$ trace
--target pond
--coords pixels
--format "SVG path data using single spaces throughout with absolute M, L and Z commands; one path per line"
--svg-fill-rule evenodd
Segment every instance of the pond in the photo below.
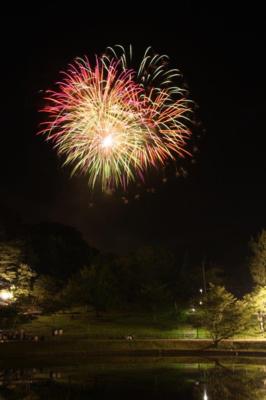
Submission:
M 237 359 L 230 360 L 226 359 L 200 359 L 196 360 L 180 358 L 150 358 L 126 358 L 88 359 L 74 365 L 44 366 L 38 366 L 23 368 L 8 368 L 0 367 L 0 400 L 37 400 L 108 399 L 136 399 L 140 398 L 153 399 L 165 398 L 165 400 L 173 398 L 177 400 L 266 400 L 266 360 L 260 359 L 245 360 Z

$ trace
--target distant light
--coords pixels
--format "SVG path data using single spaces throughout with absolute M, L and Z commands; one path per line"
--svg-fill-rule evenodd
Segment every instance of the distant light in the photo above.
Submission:
M 112 147 L 114 143 L 113 138 L 111 134 L 108 134 L 110 135 L 104 137 L 102 141 L 102 147 L 104 148 L 108 148 Z
M 194 307 L 190 310 L 193 312 L 196 312 L 196 309 Z
M 204 390 L 203 396 L 203 400 L 208 400 L 208 396 L 206 390 Z
M 0 293 L 0 299 L 5 300 L 3 301 L 11 300 L 14 296 L 12 291 L 7 290 L 3 289 L 5 290 L 1 290 Z
M 203 293 L 203 289 L 201 287 L 199 290 L 200 293 Z
M 199 301 L 199 305 L 202 305 L 204 303 L 201 301 Z

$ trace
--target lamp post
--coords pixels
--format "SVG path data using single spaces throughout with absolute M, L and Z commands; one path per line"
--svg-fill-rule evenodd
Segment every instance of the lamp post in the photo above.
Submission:
M 202 264 L 202 270 L 203 286 L 204 294 L 206 295 L 207 290 L 206 285 L 206 279 L 205 264 L 205 259 L 203 259 Z

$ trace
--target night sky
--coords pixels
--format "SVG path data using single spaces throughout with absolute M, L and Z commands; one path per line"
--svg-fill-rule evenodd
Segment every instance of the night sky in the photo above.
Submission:
M 253 12 L 247 9 L 234 16 L 223 10 L 196 9 L 184 3 L 174 14 L 167 10 L 158 10 L 156 14 L 136 12 L 136 17 L 129 18 L 97 13 L 73 12 L 63 16 L 60 10 L 51 7 L 31 13 L 11 14 L 2 17 L 2 53 L 1 189 L 2 212 L 8 208 L 19 214 L 24 223 L 36 223 L 42 221 L 55 221 L 73 226 L 80 230 L 89 243 L 101 249 L 125 252 L 143 245 L 163 245 L 186 249 L 192 255 L 206 256 L 210 259 L 231 268 L 240 265 L 246 252 L 249 238 L 266 227 L 265 208 L 265 60 L 265 30 L 259 21 L 260 9 Z M 170 56 L 172 66 L 181 69 L 189 89 L 191 98 L 199 105 L 199 118 L 202 123 L 202 136 L 198 144 L 199 151 L 186 179 L 171 179 L 165 184 L 158 184 L 155 194 L 148 193 L 141 187 L 141 199 L 124 204 L 119 196 L 102 195 L 93 199 L 94 206 L 90 208 L 91 194 L 84 178 L 74 177 L 69 179 L 70 169 L 60 167 L 61 163 L 51 145 L 35 134 L 43 117 L 37 111 L 43 104 L 43 90 L 53 87 L 53 83 L 59 78 L 59 73 L 75 56 L 92 55 L 103 52 L 105 47 L 118 43 L 126 45 L 131 43 L 138 54 L 142 54 L 149 44 L 157 51 Z

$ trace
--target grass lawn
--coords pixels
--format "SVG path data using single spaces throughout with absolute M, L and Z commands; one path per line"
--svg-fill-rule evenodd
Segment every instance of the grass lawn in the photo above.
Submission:
M 201 340 L 196 339 L 197 333 L 191 326 L 179 323 L 166 315 L 161 315 L 156 322 L 150 315 L 144 314 L 133 315 L 114 313 L 105 315 L 100 318 L 96 318 L 94 313 L 87 313 L 83 312 L 77 313 L 57 313 L 49 316 L 45 315 L 39 317 L 23 326 L 27 334 L 35 334 L 46 337 L 44 341 L 35 342 L 29 341 L 0 343 L 0 368 L 15 365 L 29 366 L 40 365 L 55 365 L 76 364 L 92 362 L 94 357 L 128 357 L 150 357 L 181 356 L 205 356 L 209 357 L 211 353 L 206 354 L 206 350 L 210 349 L 211 341 L 206 338 L 206 332 L 200 330 L 199 335 Z M 238 341 L 234 343 L 234 351 L 230 340 L 220 344 L 220 350 L 214 350 L 213 356 L 218 357 L 226 355 L 230 357 L 234 356 L 237 351 L 248 351 L 248 357 L 260 356 L 265 357 L 266 353 L 266 342 L 256 341 Z M 65 330 L 63 336 L 53 336 L 52 331 L 57 328 Z M 135 340 L 131 341 L 125 340 L 126 335 L 133 335 Z
M 38 360 L 55 363 L 67 361 L 78 362 L 94 355 L 108 355 L 153 356 L 172 355 L 174 351 L 180 355 L 185 351 L 189 354 L 194 351 L 200 352 L 209 348 L 211 344 L 206 331 L 200 330 L 197 336 L 197 331 L 189 325 L 176 321 L 167 314 L 160 315 L 156 321 L 148 314 L 133 315 L 118 313 L 110 313 L 97 318 L 93 312 L 84 312 L 84 309 L 70 313 L 58 313 L 50 315 L 43 315 L 20 327 L 25 329 L 26 334 L 45 336 L 45 341 L 35 342 L 28 341 L 0 343 L 0 365 L 8 360 L 11 364 L 14 360 L 22 360 L 23 363 Z M 231 351 L 242 350 L 266 352 L 266 341 L 260 336 L 252 337 L 252 332 L 246 332 L 250 337 L 235 337 L 236 341 L 233 346 L 230 340 L 222 342 L 219 347 L 234 355 Z M 55 337 L 51 334 L 54 329 L 63 329 L 64 335 Z M 124 339 L 131 334 L 135 340 L 129 341 Z
M 39 335 L 51 336 L 53 329 L 60 328 L 64 330 L 64 338 L 71 338 L 104 339 L 120 339 L 131 334 L 134 338 L 141 339 L 185 339 L 206 338 L 207 334 L 204 330 L 200 329 L 198 331 L 189 325 L 175 321 L 167 315 L 160 315 L 156 321 L 148 314 L 129 315 L 114 313 L 105 315 L 100 318 L 96 318 L 94 313 L 89 313 L 82 312 L 78 313 L 58 313 L 50 315 L 43 315 L 28 323 L 22 326 L 26 332 Z
M 82 309 L 75 309 L 70 312 L 62 313 L 62 312 L 49 315 L 43 315 L 20 327 L 30 334 L 43 335 L 51 338 L 53 329 L 63 329 L 64 333 L 63 337 L 77 339 L 77 338 L 90 339 L 123 339 L 130 334 L 137 339 L 206 339 L 211 338 L 205 329 L 196 329 L 184 322 L 178 322 L 177 318 L 166 313 L 159 315 L 155 321 L 150 314 L 144 313 L 133 314 L 113 313 L 104 314 L 97 319 L 94 312 L 86 312 Z M 245 331 L 242 335 L 237 335 L 232 339 L 253 339 L 262 340 L 266 338 L 259 332 L 257 327 Z

